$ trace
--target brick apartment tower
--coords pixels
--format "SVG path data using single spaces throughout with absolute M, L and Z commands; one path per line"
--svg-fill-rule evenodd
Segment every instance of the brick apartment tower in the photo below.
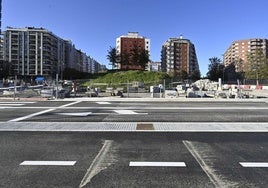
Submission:
M 255 49 L 263 49 L 265 54 L 266 54 L 266 57 L 268 57 L 268 39 L 267 39 L 253 38 L 255 39 L 250 39 L 240 40 L 234 41 L 226 51 L 224 54 L 224 65 L 227 66 L 233 63 L 234 63 L 236 68 L 236 72 L 244 72 L 245 70 L 245 66 L 247 62 L 247 57 L 248 53 L 253 53 L 257 50 Z
M 128 35 L 126 36 L 121 36 L 116 39 L 116 45 L 117 55 L 119 55 L 122 59 L 124 53 L 125 54 L 130 54 L 131 51 L 136 47 L 140 50 L 147 50 L 150 55 L 150 39 L 144 38 L 146 37 L 139 36 L 138 32 L 128 32 Z M 128 66 L 119 64 L 117 68 L 117 69 L 126 70 L 141 70 L 141 67 L 135 65 L 135 63 L 131 61 L 131 58 Z
M 187 39 L 183 39 L 182 35 L 178 38 L 171 38 L 166 41 L 162 46 L 161 56 L 162 70 L 164 72 L 170 73 L 174 73 L 180 71 L 186 71 L 189 76 L 195 71 L 199 71 L 199 67 L 195 49 L 194 45 Z

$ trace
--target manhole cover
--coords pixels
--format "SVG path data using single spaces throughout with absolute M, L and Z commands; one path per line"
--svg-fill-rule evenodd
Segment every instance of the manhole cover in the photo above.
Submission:
M 154 130 L 153 124 L 137 124 L 136 130 Z

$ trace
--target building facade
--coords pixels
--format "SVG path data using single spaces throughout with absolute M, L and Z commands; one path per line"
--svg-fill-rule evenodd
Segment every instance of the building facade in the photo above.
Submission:
M 117 55 L 119 55 L 122 61 L 125 57 L 126 54 L 130 59 L 128 65 L 119 64 L 119 67 L 116 68 L 120 69 L 124 69 L 122 70 L 128 69 L 137 70 L 142 69 L 138 66 L 131 59 L 131 53 L 135 48 L 139 50 L 139 51 L 144 50 L 146 50 L 150 55 L 150 39 L 141 36 L 140 37 L 138 32 L 128 32 L 128 35 L 124 36 L 121 36 L 116 39 L 116 45 Z
M 3 55 L 4 61 L 8 62 L 10 68 L 11 66 L 14 75 L 27 76 L 34 76 L 38 75 L 43 76 L 54 76 L 58 73 L 62 72 L 63 67 L 64 63 L 65 53 L 65 44 L 64 40 L 58 37 L 51 32 L 45 29 L 41 28 L 35 28 L 29 27 L 21 29 L 22 28 L 14 28 L 8 27 L 3 34 Z
M 161 62 L 154 62 L 150 61 L 148 64 L 148 69 L 146 70 L 156 72 L 161 72 Z
M 268 39 L 265 39 L 256 38 L 252 39 L 239 40 L 232 42 L 232 43 L 229 47 L 224 54 L 223 60 L 224 62 L 225 67 L 229 66 L 230 64 L 234 63 L 234 64 L 236 68 L 236 72 L 245 72 L 245 66 L 247 62 L 247 57 L 249 53 L 253 53 L 258 49 L 262 49 L 267 58 L 268 56 Z
M 193 74 L 194 71 L 199 71 L 199 66 L 197 58 L 195 49 L 194 44 L 191 43 L 191 41 L 180 36 L 179 38 L 171 38 L 166 41 L 162 46 L 161 57 L 161 61 L 162 71 L 167 73 L 172 74 L 176 73 L 180 71 L 186 71 L 189 76 Z
M 43 76 L 49 78 L 55 78 L 56 74 L 57 74 L 61 77 L 65 68 L 70 68 L 81 72 L 94 73 L 98 73 L 93 71 L 88 67 L 92 67 L 91 63 L 98 63 L 96 60 L 92 61 L 90 57 L 80 50 L 77 50 L 70 40 L 65 40 L 57 36 L 51 32 L 43 28 L 35 28 L 31 27 L 21 28 L 14 28 L 8 27 L 3 33 L 3 38 L 1 52 L 3 60 L 8 66 L 10 71 L 9 75 L 15 75 L 23 77 L 26 76 Z M 98 69 L 94 69 L 94 71 L 98 71 Z

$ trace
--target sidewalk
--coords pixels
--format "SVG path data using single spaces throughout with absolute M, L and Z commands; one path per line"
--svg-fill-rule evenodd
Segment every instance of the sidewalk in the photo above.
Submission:
M 198 123 L 193 122 L 187 123 L 189 122 L 163 122 L 161 123 L 155 122 L 95 122 L 0 122 L 0 131 L 43 131 L 48 132 L 53 131 L 62 132 L 66 131 L 71 132 L 170 132 L 168 131 L 177 132 L 268 132 L 268 123 L 256 122 L 258 123 L 253 122 L 249 123 L 239 122 L 196 122 Z M 139 128 L 144 124 L 144 130 Z

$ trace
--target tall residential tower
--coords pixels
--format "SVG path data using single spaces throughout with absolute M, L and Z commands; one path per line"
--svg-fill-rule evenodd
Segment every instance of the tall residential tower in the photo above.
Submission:
M 257 50 L 255 49 L 262 49 L 267 58 L 268 56 L 268 39 L 255 38 L 253 39 L 238 40 L 233 42 L 232 43 L 229 47 L 224 54 L 224 65 L 227 66 L 233 63 L 234 63 L 236 68 L 236 72 L 244 72 L 245 70 L 245 66 L 247 62 L 247 56 L 249 53 L 253 53 Z
M 200 72 L 199 71 L 199 67 L 195 49 L 194 44 L 192 44 L 190 40 L 186 39 L 185 39 L 181 36 L 178 38 L 171 38 L 169 39 L 163 44 L 161 54 L 162 70 L 163 72 L 172 73 L 176 73 L 180 71 L 185 71 L 190 76 L 196 71 Z
M 126 55 L 130 57 L 129 55 L 134 48 L 136 48 L 139 50 L 146 50 L 150 55 L 150 39 L 144 38 L 146 37 L 139 36 L 138 32 L 128 32 L 128 35 L 126 36 L 121 36 L 116 39 L 116 44 L 117 56 L 118 54 L 121 58 L 122 59 Z M 119 69 L 141 69 L 139 66 L 135 65 L 135 62 L 132 62 L 131 57 L 129 60 L 129 65 L 124 65 L 120 64 L 118 68 Z
M 3 55 L 4 61 L 8 62 L 10 67 L 13 72 L 9 74 L 25 76 L 34 76 L 38 75 L 47 76 L 54 76 L 62 71 L 63 64 L 65 59 L 65 44 L 64 40 L 58 37 L 51 32 L 43 28 L 34 28 L 30 27 L 22 28 L 14 28 L 8 27 L 3 33 Z

